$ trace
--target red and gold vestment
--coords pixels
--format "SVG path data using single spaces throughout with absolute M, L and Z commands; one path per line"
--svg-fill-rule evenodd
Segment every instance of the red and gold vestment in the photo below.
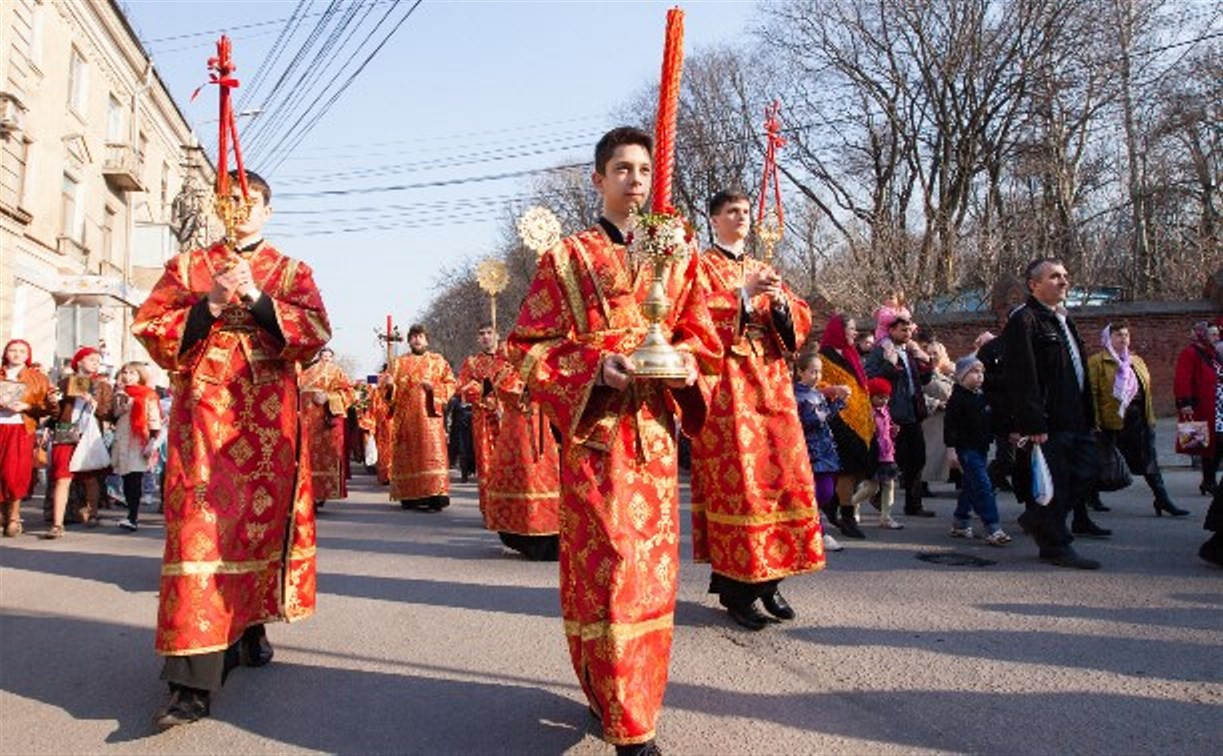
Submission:
M 625 246 L 614 243 L 600 226 L 567 238 L 543 255 L 508 344 L 510 359 L 516 364 L 531 394 L 563 434 L 559 550 L 562 613 L 573 666 L 591 705 L 600 713 L 606 739 L 615 744 L 642 743 L 652 738 L 667 679 L 678 569 L 679 528 L 675 413 L 679 412 L 685 432 L 692 435 L 704 420 L 709 378 L 717 374 L 720 346 L 705 306 L 699 266 L 694 256 L 672 266 L 665 284 L 673 306 L 666 321 L 672 330 L 672 344 L 695 355 L 703 377 L 695 386 L 672 391 L 660 381 L 638 380 L 622 391 L 595 385 L 605 354 L 630 354 L 643 340 L 648 325 L 639 308 L 652 280 L 649 266 L 630 264 Z
M 710 562 L 714 572 L 746 583 L 759 583 L 823 568 L 825 560 L 812 474 L 781 335 L 777 332 L 768 296 L 758 295 L 747 312 L 741 294 L 746 276 L 767 268 L 763 262 L 744 256 L 737 260 L 714 248 L 700 256 L 709 285 L 708 306 L 724 348 L 721 378 L 715 386 L 708 416 L 700 432 L 692 440 L 692 506 L 694 558 L 699 562 Z M 796 346 L 801 344 L 812 324 L 808 304 L 784 287 Z
M 419 355 L 407 354 L 397 358 L 392 374 L 393 378 L 391 398 L 392 420 L 392 441 L 390 475 L 390 499 L 399 501 L 449 495 L 449 470 L 444 418 L 445 407 L 455 389 L 455 380 L 449 365 L 440 354 L 427 352 Z
M 509 368 L 509 363 L 502 351 L 489 354 L 483 353 L 467 357 L 461 367 L 458 379 L 459 393 L 463 401 L 472 406 L 472 435 L 475 452 L 477 479 L 481 512 L 485 511 L 485 493 L 493 451 L 499 431 L 499 418 L 501 411 L 494 385 L 500 374 Z M 491 391 L 486 393 L 486 380 Z
M 530 399 L 520 376 L 510 368 L 500 375 L 495 387 L 499 405 L 502 409 L 499 430 L 488 467 L 488 480 L 481 485 L 481 506 L 485 527 L 492 531 L 525 535 L 556 535 L 558 531 L 558 511 L 560 492 L 559 449 L 546 418 L 538 405 Z
M 330 337 L 329 321 L 309 267 L 262 243 L 248 258 L 255 284 L 270 300 L 283 341 L 258 324 L 249 308 L 232 302 L 210 326 L 205 336 L 182 350 L 189 313 L 209 293 L 214 273 L 224 265 L 229 252 L 220 244 L 173 257 L 135 318 L 133 332 L 160 366 L 171 372 L 174 399 L 170 416 L 164 505 L 166 544 L 162 568 L 156 646 L 161 655 L 188 655 L 223 650 L 236 641 L 248 626 L 278 619 L 292 621 L 311 615 L 315 606 L 315 529 L 308 450 L 299 443 L 299 399 L 296 363 L 311 360 Z
M 347 497 L 345 456 L 346 452 L 345 425 L 347 409 L 355 400 L 355 392 L 343 369 L 333 362 L 317 362 L 300 373 L 300 386 L 302 397 L 302 423 L 303 433 L 310 445 L 314 501 L 340 500 Z M 324 401 L 321 405 L 315 401 L 316 392 L 323 394 Z
M 384 484 L 389 484 L 390 478 L 390 469 L 393 445 L 392 436 L 391 406 L 382 390 L 371 390 L 368 411 L 372 419 L 374 439 L 377 450 L 376 472 L 379 483 Z

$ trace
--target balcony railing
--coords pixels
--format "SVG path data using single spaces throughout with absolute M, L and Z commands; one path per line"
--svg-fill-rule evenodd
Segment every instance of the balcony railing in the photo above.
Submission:
M 146 190 L 141 181 L 143 169 L 143 155 L 130 145 L 119 143 L 107 143 L 103 165 L 103 173 L 106 180 L 117 190 L 138 192 Z

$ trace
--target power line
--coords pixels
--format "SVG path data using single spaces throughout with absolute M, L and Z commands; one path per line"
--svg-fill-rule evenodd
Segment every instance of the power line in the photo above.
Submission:
M 563 171 L 589 166 L 584 162 L 537 169 L 531 169 L 455 179 L 444 179 L 435 181 L 374 187 L 322 190 L 311 192 L 295 192 L 279 194 L 278 197 L 288 199 L 297 199 L 313 197 L 327 197 L 399 192 L 416 189 L 433 188 L 488 182 Z
M 145 46 L 154 46 L 159 43 L 184 39 L 191 39 L 201 37 L 210 37 L 222 34 L 228 34 L 233 31 L 264 27 L 284 23 L 293 17 L 288 17 L 250 23 L 236 26 L 232 26 L 204 31 L 189 32 L 144 40 Z M 375 6 L 389 2 L 395 2 L 399 0 L 370 0 Z M 321 11 L 316 13 L 306 14 L 303 18 L 312 17 L 323 14 Z

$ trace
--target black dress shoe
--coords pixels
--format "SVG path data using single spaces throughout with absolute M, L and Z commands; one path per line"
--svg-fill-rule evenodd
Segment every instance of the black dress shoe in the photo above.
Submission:
M 405 510 L 413 509 L 416 505 L 412 500 L 404 499 L 400 500 L 401 508 Z
M 1040 561 L 1060 567 L 1087 570 L 1095 570 L 1100 568 L 1100 562 L 1079 556 L 1071 547 L 1064 547 L 1054 552 L 1042 551 L 1039 557 Z
M 1097 500 L 1088 502 L 1088 506 L 1092 511 L 1101 512 L 1108 512 L 1112 509 Z
M 1218 567 L 1223 567 L 1223 538 L 1219 534 L 1215 534 L 1200 547 L 1198 554 L 1201 559 Z
M 847 538 L 860 539 L 865 539 L 865 535 L 853 518 L 852 516 L 848 517 L 843 516 L 838 527 L 841 533 Z
M 927 517 L 935 517 L 936 515 L 934 512 L 923 507 L 918 507 L 916 508 L 907 508 L 903 511 L 905 516 Z
M 1098 526 L 1089 519 L 1072 524 L 1071 531 L 1074 535 L 1081 535 L 1086 537 L 1103 538 L 1111 537 L 1112 531 Z
M 171 698 L 167 705 L 159 712 L 155 721 L 156 727 L 163 731 L 181 725 L 190 724 L 210 715 L 210 695 L 208 691 L 191 688 L 183 686 L 172 685 Z
M 777 618 L 783 620 L 793 620 L 796 616 L 796 612 L 781 595 L 780 592 L 775 590 L 774 592 L 761 598 L 761 602 L 764 608 L 768 613 Z
M 247 667 L 256 668 L 264 666 L 272 661 L 274 654 L 274 649 L 267 639 L 263 624 L 247 628 L 239 642 L 239 665 Z
M 770 622 L 769 618 L 767 617 L 757 609 L 754 602 L 745 606 L 735 606 L 727 607 L 729 616 L 738 624 L 746 629 L 753 631 L 758 631 L 764 629 Z

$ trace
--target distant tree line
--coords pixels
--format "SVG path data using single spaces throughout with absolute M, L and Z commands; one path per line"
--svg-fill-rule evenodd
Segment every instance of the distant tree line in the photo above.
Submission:
M 706 231 L 705 199 L 724 186 L 758 191 L 764 146 L 762 128 L 764 108 L 780 100 L 786 146 L 778 153 L 786 197 L 786 232 L 776 263 L 795 287 L 839 309 L 862 311 L 886 291 L 901 288 L 917 303 L 967 290 L 986 290 L 1037 255 L 1065 258 L 1077 285 L 1120 287 L 1128 300 L 1198 298 L 1207 275 L 1223 266 L 1218 217 L 1223 151 L 1223 12 L 1213 3 L 1136 0 L 791 0 L 759 4 L 757 25 L 740 46 L 691 51 L 685 65 L 677 139 L 674 203 Z M 488 251 L 508 263 L 512 282 L 499 299 L 499 331 L 507 333 L 534 270 L 534 256 L 518 242 L 513 222 L 528 204 L 544 204 L 557 213 L 567 233 L 593 221 L 599 208 L 585 169 L 553 172 L 533 187 L 533 201 L 506 209 L 502 238 Z M 472 266 L 447 272 L 424 319 L 440 348 L 456 363 L 472 348 L 475 330 L 489 310 Z M 618 112 L 622 121 L 651 129 L 657 87 L 646 86 Z

